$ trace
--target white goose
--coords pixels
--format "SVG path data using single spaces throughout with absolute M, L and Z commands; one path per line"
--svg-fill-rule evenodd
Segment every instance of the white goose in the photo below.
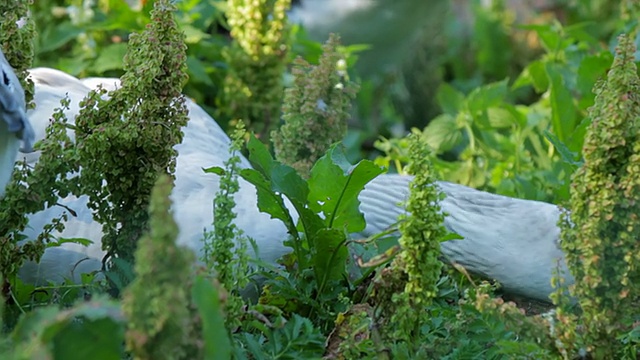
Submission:
M 1 49 L 0 51 L 0 199 L 4 196 L 5 188 L 11 177 L 21 140 L 23 144 L 21 151 L 26 152 L 30 152 L 33 144 L 35 135 L 26 114 L 26 107 L 24 91 L 13 69 L 6 59 Z
M 559 231 L 556 225 L 559 215 L 558 207 L 546 203 L 516 199 L 486 193 L 455 184 L 440 182 L 439 186 L 447 196 L 441 203 L 443 210 L 450 215 L 445 220 L 446 228 L 463 236 L 465 240 L 454 240 L 442 244 L 442 251 L 446 258 L 462 265 L 470 271 L 500 281 L 507 291 L 546 301 L 552 290 L 550 279 L 559 259 L 564 264 L 562 251 L 557 246 Z M 204 173 L 201 168 L 223 165 L 228 156 L 229 139 L 213 118 L 193 102 L 188 100 L 190 121 L 183 129 L 184 135 L 183 142 L 175 147 L 178 152 L 175 187 L 172 193 L 173 212 L 180 229 L 178 243 L 200 252 L 203 229 L 212 227 L 212 199 L 218 188 L 218 176 Z M 78 279 L 80 273 L 99 269 L 104 253 L 100 246 L 101 226 L 95 222 L 86 206 L 86 198 L 76 198 L 71 196 L 59 201 L 77 212 L 77 217 L 70 217 L 62 237 L 81 237 L 93 240 L 94 244 L 86 247 L 75 244 L 66 244 L 60 247 L 47 249 L 39 264 L 27 263 L 19 272 L 24 281 L 41 284 L 47 281 L 60 281 L 64 278 Z M 80 80 L 56 70 L 39 68 L 31 70 L 31 76 L 35 84 L 37 109 L 28 112 L 38 140 L 42 138 L 51 113 L 65 93 L 70 97 L 72 105 L 67 114 L 71 121 L 78 110 L 78 103 L 91 88 L 100 84 L 109 89 L 115 89 L 118 79 L 95 78 Z M 368 185 L 360 196 L 362 210 L 368 225 L 361 236 L 373 235 L 391 225 L 404 210 L 399 204 L 407 197 L 411 176 L 382 175 Z M 285 226 L 258 211 L 254 187 L 240 179 L 240 190 L 236 195 L 237 225 L 257 242 L 261 259 L 272 262 L 288 250 L 281 243 L 287 236 Z M 33 239 L 48 221 L 66 211 L 61 207 L 54 207 L 30 216 L 29 228 L 24 234 Z M 37 154 L 31 154 L 29 161 L 37 161 Z M 242 159 L 241 166 L 250 166 L 246 159 Z

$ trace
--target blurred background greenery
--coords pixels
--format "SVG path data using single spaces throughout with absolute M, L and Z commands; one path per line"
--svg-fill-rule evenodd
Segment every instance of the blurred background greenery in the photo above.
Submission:
M 332 31 L 340 34 L 344 53 L 348 55 L 349 73 L 360 85 L 345 143 L 352 161 L 361 158 L 371 158 L 399 173 L 406 158 L 405 136 L 413 129 L 421 132 L 435 151 L 433 162 L 439 178 L 510 196 L 557 202 L 567 199 L 569 176 L 580 160 L 584 129 L 589 121 L 585 112 L 593 103 L 592 87 L 606 72 L 612 61 L 612 46 L 618 33 L 636 31 L 635 1 L 539 0 L 294 0 L 289 16 L 292 23 L 290 61 L 298 55 L 313 63 L 317 61 L 322 46 Z M 53 67 L 79 77 L 121 75 L 124 55 L 129 34 L 147 24 L 151 1 L 119 0 L 56 0 L 35 3 L 33 9 L 38 31 L 35 66 Z M 179 22 L 186 35 L 190 81 L 183 91 L 202 106 L 226 129 L 232 118 L 218 101 L 229 69 L 222 52 L 232 41 L 225 15 L 227 2 L 217 0 L 185 0 L 177 2 Z M 290 85 L 290 75 L 287 69 L 283 75 L 285 86 Z

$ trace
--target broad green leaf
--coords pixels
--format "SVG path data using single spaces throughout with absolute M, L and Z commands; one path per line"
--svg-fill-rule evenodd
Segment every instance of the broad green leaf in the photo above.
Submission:
M 127 43 L 115 43 L 107 46 L 101 50 L 98 57 L 93 64 L 92 71 L 99 73 L 103 73 L 112 70 L 118 70 L 123 68 L 123 60 L 126 54 L 127 50 Z
M 450 150 L 459 144 L 462 140 L 462 133 L 455 117 L 448 114 L 443 114 L 438 116 L 429 123 L 423 132 L 423 136 L 428 145 L 435 150 L 436 153 L 442 153 Z
M 444 83 L 439 88 L 436 97 L 439 105 L 444 113 L 454 117 L 461 109 L 464 103 L 465 98 L 463 94 L 448 84 Z
M 271 215 L 271 218 L 282 220 L 289 232 L 289 233 L 293 235 L 297 233 L 295 223 L 290 214 L 281 196 L 275 193 L 272 189 L 271 183 L 259 172 L 257 170 L 249 169 L 243 169 L 238 173 L 242 178 L 256 187 L 258 202 L 258 207 L 261 212 Z
M 298 174 L 296 170 L 289 166 L 281 164 L 278 162 L 274 162 L 274 166 L 271 168 L 270 177 L 272 184 L 272 190 L 287 196 L 293 203 L 297 202 L 303 204 L 307 201 L 309 190 L 308 186 L 304 179 Z
M 78 359 L 118 359 L 123 356 L 124 328 L 125 322 L 119 304 L 108 300 L 99 299 L 89 302 L 85 302 L 67 310 L 62 310 L 54 306 L 38 309 L 23 316 L 11 335 L 14 344 L 28 343 L 42 345 L 51 350 L 52 358 L 73 360 Z
M 318 160 L 312 169 L 309 181 L 309 203 L 312 210 L 323 213 L 325 220 L 325 225 L 330 228 L 345 230 L 349 232 L 358 232 L 363 230 L 365 226 L 364 215 L 360 212 L 358 196 L 366 184 L 384 171 L 382 168 L 367 160 L 361 161 L 354 166 L 350 165 L 345 156 L 343 147 L 334 145 L 326 154 Z
M 188 56 L 186 61 L 188 69 L 190 76 L 194 81 L 202 83 L 209 86 L 214 86 L 208 73 L 207 72 L 206 68 L 201 60 L 193 56 Z
M 505 106 L 506 107 L 494 107 L 487 109 L 487 114 L 488 124 L 490 129 L 498 129 L 509 128 L 515 125 L 519 124 L 515 114 L 509 109 Z
M 256 186 L 258 195 L 258 206 L 260 211 L 268 213 L 274 218 L 282 220 L 288 228 L 289 233 L 295 236 L 298 231 L 282 197 L 286 196 L 291 202 L 299 216 L 299 222 L 301 226 L 301 231 L 305 232 L 307 239 L 322 227 L 322 219 L 307 208 L 307 200 L 309 191 L 307 183 L 294 169 L 273 159 L 265 145 L 252 134 L 247 144 L 249 152 L 249 159 L 255 169 L 244 169 L 239 173 L 242 178 Z
M 492 83 L 478 88 L 472 91 L 467 98 L 467 106 L 472 115 L 474 115 L 478 112 L 483 112 L 488 108 L 495 106 L 499 106 L 503 101 L 508 92 L 508 80 L 506 79 L 501 81 Z
M 77 37 L 85 31 L 68 22 L 64 22 L 56 27 L 56 31 L 50 33 L 51 37 L 41 38 L 40 39 L 38 52 L 42 54 L 46 52 L 58 50 L 58 49 L 66 44 L 70 41 L 79 38 Z
M 197 308 L 202 320 L 204 347 L 204 358 L 214 360 L 222 360 L 231 359 L 231 343 L 227 332 L 217 289 L 212 283 L 201 276 L 197 276 L 194 282 L 192 290 L 192 298 Z
M 271 170 L 274 166 L 275 162 L 266 146 L 262 142 L 256 138 L 254 134 L 252 133 L 247 144 L 247 149 L 249 152 L 249 160 L 254 168 L 267 178 L 270 178 L 271 174 Z
M 582 108 L 586 108 L 592 105 L 595 94 L 591 92 L 597 80 L 604 77 L 612 64 L 613 56 L 610 52 L 606 51 L 598 54 L 585 56 L 582 60 L 578 69 L 577 76 L 578 76 L 577 83 L 578 90 L 584 95 L 582 96 L 589 98 L 590 102 Z
M 532 85 L 537 93 L 542 93 L 546 91 L 549 86 L 549 81 L 546 74 L 544 62 L 540 60 L 537 60 L 530 63 L 522 72 L 516 80 L 512 86 L 512 91 L 526 85 Z
M 325 228 L 317 232 L 314 236 L 313 241 L 315 244 L 316 252 L 313 259 L 314 271 L 318 280 L 323 282 L 343 279 L 345 274 L 345 268 L 348 255 L 348 251 L 345 244 L 346 240 L 346 234 L 342 231 L 338 229 L 333 229 Z
M 536 32 L 543 46 L 548 53 L 553 53 L 559 49 L 561 49 L 562 40 L 560 36 L 559 31 L 555 29 L 553 25 L 525 25 L 520 27 L 527 30 L 531 30 Z
M 575 107 L 572 94 L 565 82 L 561 70 L 557 64 L 547 63 L 546 68 L 550 83 L 550 100 L 552 111 L 552 123 L 553 131 L 557 136 L 560 141 L 564 142 L 573 131 L 576 124 L 577 111 Z

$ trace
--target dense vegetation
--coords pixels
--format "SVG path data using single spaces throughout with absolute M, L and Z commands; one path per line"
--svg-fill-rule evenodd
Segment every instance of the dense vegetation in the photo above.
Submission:
M 16 359 L 313 359 L 317 358 L 516 359 L 637 359 L 640 353 L 640 316 L 636 310 L 640 294 L 638 203 L 640 151 L 640 81 L 636 67 L 638 2 L 560 1 L 547 13 L 516 18 L 505 1 L 470 2 L 471 22 L 452 11 L 432 14 L 443 28 L 434 42 L 434 26 L 425 26 L 410 40 L 419 57 L 399 60 L 391 72 L 372 75 L 356 65 L 367 60 L 361 46 L 340 46 L 338 36 L 328 36 L 324 46 L 307 38 L 304 29 L 287 22 L 288 0 L 142 1 L 139 9 L 117 1 L 0 1 L 2 12 L 0 43 L 17 71 L 45 64 L 79 76 L 121 76 L 123 88 L 104 98 L 105 90 L 90 93 L 74 124 L 75 142 L 66 135 L 69 125 L 62 111 L 56 112 L 46 140 L 37 145 L 43 154 L 34 169 L 19 165 L 6 197 L 0 201 L 0 275 L 3 280 L 0 357 Z M 573 210 L 561 220 L 563 250 L 576 284 L 568 287 L 558 279 L 553 311 L 539 316 L 523 311 L 524 303 L 504 302 L 497 285 L 474 278 L 463 269 L 446 267 L 439 259 L 439 243 L 456 237 L 443 229 L 436 179 L 443 179 L 510 196 L 554 202 Z M 197 263 L 193 253 L 175 245 L 178 229 L 169 212 L 175 154 L 187 116 L 182 92 L 196 100 L 232 133 L 231 158 L 223 166 L 203 170 L 222 179 L 219 193 L 211 194 L 214 229 L 203 235 L 203 255 Z M 22 283 L 15 273 L 22 263 L 61 241 L 50 235 L 65 223 L 59 218 L 36 240 L 20 244 L 28 213 L 38 211 L 65 194 L 88 195 L 95 218 L 105 226 L 103 243 L 109 253 L 103 277 L 86 273 L 81 284 L 67 283 L 38 287 Z M 281 240 L 292 249 L 278 267 L 253 261 L 248 254 L 251 241 L 234 224 L 234 193 L 238 191 L 238 176 L 256 186 L 259 209 L 282 221 L 292 237 Z M 367 183 L 386 170 L 415 175 L 405 207 L 412 213 L 399 219 L 397 228 L 355 243 L 349 235 L 365 228 L 357 197 Z M 261 278 L 259 301 L 254 305 L 245 294 L 250 281 L 246 273 Z M 142 152 L 153 161 L 140 168 L 127 156 L 113 156 L 115 151 L 133 156 Z M 34 23 L 18 26 L 15 21 L 26 15 L 29 4 Z M 240 154 L 247 154 L 253 169 L 239 168 Z M 354 262 L 348 251 L 355 246 L 366 256 Z

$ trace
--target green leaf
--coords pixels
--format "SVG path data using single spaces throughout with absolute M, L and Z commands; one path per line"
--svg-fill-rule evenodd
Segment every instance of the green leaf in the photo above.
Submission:
M 95 61 L 92 67 L 92 71 L 99 73 L 103 73 L 112 70 L 118 70 L 123 68 L 123 60 L 126 54 L 127 50 L 127 43 L 114 43 L 116 44 L 111 44 L 102 49 L 98 57 Z
M 93 244 L 93 241 L 85 238 L 57 238 L 56 241 L 52 241 L 47 243 L 46 246 L 47 248 L 60 246 L 66 243 L 74 243 L 86 246 Z
M 443 114 L 438 116 L 429 123 L 423 132 L 423 136 L 430 147 L 434 149 L 436 153 L 442 153 L 450 150 L 459 144 L 462 140 L 462 132 L 460 131 L 460 127 L 456 121 L 456 118 L 448 114 Z
M 61 24 L 56 26 L 56 31 L 51 32 L 52 36 L 45 38 L 40 38 L 40 45 L 38 50 L 40 54 L 44 54 L 46 52 L 58 50 L 58 49 L 66 44 L 73 39 L 77 39 L 79 35 L 85 31 L 82 29 L 77 27 L 69 22 L 65 22 Z
M 242 178 L 256 187 L 258 202 L 257 204 L 260 211 L 269 214 L 274 219 L 280 219 L 285 225 L 291 235 L 295 236 L 297 233 L 295 223 L 290 214 L 288 209 L 285 205 L 282 197 L 275 193 L 272 189 L 271 184 L 261 173 L 256 170 L 250 169 L 243 169 L 238 173 Z
M 512 91 L 526 85 L 532 85 L 537 93 L 543 93 L 548 89 L 549 85 L 549 80 L 548 80 L 545 68 L 545 64 L 542 60 L 538 60 L 532 62 L 524 69 L 520 75 L 516 80 L 512 86 Z
M 577 113 L 571 92 L 566 84 L 562 74 L 562 70 L 559 65 L 551 63 L 547 63 L 545 68 L 550 82 L 550 100 L 552 111 L 552 123 L 553 131 L 557 136 L 560 141 L 564 142 L 573 131 L 576 125 Z
M 99 299 L 88 302 L 83 302 L 68 310 L 60 310 L 54 306 L 39 309 L 23 316 L 11 334 L 12 339 L 15 344 L 24 344 L 28 347 L 41 346 L 50 349 L 53 358 L 74 360 L 87 359 L 118 359 L 123 357 L 124 328 L 125 322 L 118 303 L 107 300 Z
M 597 80 L 605 76 L 607 70 L 612 66 L 613 56 L 609 51 L 605 51 L 598 54 L 586 56 L 581 62 L 578 71 L 578 75 L 577 86 L 581 93 L 587 96 L 591 95 L 593 98 L 592 90 Z
M 450 85 L 445 83 L 440 86 L 436 95 L 437 100 L 439 105 L 444 113 L 454 117 L 461 109 L 464 103 L 465 98 L 463 94 L 454 88 Z
M 249 159 L 255 169 L 244 169 L 238 174 L 243 178 L 255 186 L 257 190 L 259 211 L 270 214 L 272 218 L 283 220 L 289 232 L 294 238 L 298 239 L 298 230 L 290 213 L 283 200 L 283 195 L 289 199 L 299 216 L 298 221 L 301 226 L 301 231 L 305 233 L 307 240 L 323 226 L 322 219 L 307 208 L 307 200 L 309 192 L 308 186 L 304 179 L 292 168 L 273 159 L 265 145 L 252 134 L 247 144 L 249 152 Z
M 359 208 L 360 204 L 358 196 L 366 184 L 385 170 L 366 159 L 353 166 L 347 161 L 343 147 L 334 145 L 330 148 L 328 152 L 316 162 L 312 169 L 308 184 L 310 190 L 308 199 L 310 208 L 317 213 L 322 212 L 325 218 L 324 223 L 326 227 L 354 232 L 362 231 L 365 227 L 364 217 Z
M 208 73 L 207 74 L 207 69 L 201 60 L 193 56 L 188 56 L 186 61 L 190 77 L 192 79 L 197 82 L 202 83 L 209 86 L 215 86 L 211 79 Z
M 507 106 L 502 107 L 494 107 L 487 109 L 487 116 L 488 124 L 490 129 L 498 129 L 509 128 L 515 125 L 520 123 L 517 119 L 515 113 L 510 110 Z
M 479 112 L 483 112 L 490 107 L 499 106 L 503 101 L 508 92 L 508 80 L 506 79 L 499 82 L 492 83 L 475 89 L 471 92 L 467 98 L 467 106 L 472 115 L 475 115 Z
M 578 155 L 570 150 L 561 140 L 552 133 L 546 130 L 545 129 L 544 135 L 554 146 L 560 155 L 562 160 L 567 163 L 572 165 L 578 167 L 582 166 L 583 162 L 581 161 L 576 161 Z
M 224 168 L 218 166 L 214 166 L 214 167 L 207 168 L 203 168 L 203 171 L 206 173 L 211 173 L 216 174 L 220 176 L 224 175 L 226 172 Z
M 344 232 L 337 229 L 324 228 L 316 233 L 313 240 L 316 250 L 313 260 L 314 270 L 317 280 L 323 282 L 343 279 L 348 255 L 348 250 L 345 244 L 347 236 Z
M 213 360 L 223 360 L 230 359 L 232 350 L 230 341 L 223 316 L 217 289 L 212 283 L 201 276 L 197 276 L 194 282 L 192 290 L 192 298 L 197 308 L 202 320 L 204 347 L 204 358 Z
M 267 178 L 270 178 L 271 174 L 271 170 L 274 166 L 275 162 L 266 146 L 262 142 L 257 139 L 253 133 L 252 133 L 247 144 L 247 149 L 249 152 L 249 160 L 254 168 Z

